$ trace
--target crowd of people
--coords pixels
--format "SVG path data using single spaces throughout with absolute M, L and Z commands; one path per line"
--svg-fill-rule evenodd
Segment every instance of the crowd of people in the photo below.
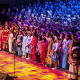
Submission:
M 14 51 L 17 52 L 18 57 L 19 56 L 24 56 L 25 58 L 29 58 L 38 62 L 42 64 L 42 65 L 46 65 L 45 64 L 49 67 L 52 67 L 54 63 L 54 67 L 56 68 L 60 67 L 61 68 L 68 69 L 68 62 L 69 50 L 72 40 L 72 39 L 74 35 L 74 33 L 69 32 L 71 31 L 65 32 L 65 34 L 62 32 L 58 33 L 57 31 L 53 30 L 48 30 L 46 33 L 45 29 L 41 28 L 26 26 L 25 28 L 23 27 L 22 26 L 23 30 L 17 28 L 19 27 L 16 23 L 12 22 L 10 27 L 10 23 L 9 25 L 6 21 L 3 29 L 1 25 L 0 26 L 0 35 L 1 33 L 0 37 L 1 43 L 0 41 L 1 46 L 0 44 L 2 50 L 6 50 L 10 52 L 11 54 L 13 50 Z M 77 38 L 78 38 L 79 41 L 80 39 L 80 32 L 77 32 L 75 33 Z
M 77 44 L 79 49 L 80 45 L 80 42 L 79 44 L 80 36 L 80 16 L 78 12 L 80 11 L 80 8 L 78 8 L 79 4 L 78 0 L 77 1 L 75 0 L 74 1 L 70 0 L 71 1 L 67 2 L 67 6 L 66 7 L 66 2 L 54 2 L 55 5 L 52 4 L 52 2 L 45 2 L 45 3 L 44 7 L 41 3 L 40 7 L 39 5 L 32 6 L 34 7 L 29 6 L 27 9 L 23 7 L 22 8 L 19 12 L 18 8 L 14 8 L 11 12 L 11 9 L 9 8 L 6 14 L 5 13 L 5 9 L 3 9 L 1 15 L 5 15 L 4 14 L 7 16 L 7 20 L 9 21 L 5 21 L 4 18 L 5 17 L 1 16 L 2 17 L 0 23 L 0 50 L 5 50 L 10 52 L 8 53 L 13 53 L 14 50 L 18 56 L 33 60 L 34 61 L 36 61 L 42 65 L 45 65 L 51 68 L 51 67 L 58 68 L 68 69 L 71 61 L 72 56 L 71 51 L 72 47 L 76 45 L 77 46 Z M 4 21 L 6 22 L 2 24 L 3 21 Z M 74 43 L 75 45 L 71 45 Z M 73 7 L 71 6 L 72 4 L 73 6 Z M 64 11 L 67 10 L 69 10 L 68 11 Z M 72 69 L 72 64 L 71 67 Z M 74 2 L 76 1 L 76 3 Z M 67 12 L 69 11 L 69 13 Z M 74 6 L 75 5 L 77 6 Z M 69 7 L 70 6 L 72 7 Z M 74 10 L 75 9 L 77 10 Z M 75 66 L 74 67 L 75 69 Z

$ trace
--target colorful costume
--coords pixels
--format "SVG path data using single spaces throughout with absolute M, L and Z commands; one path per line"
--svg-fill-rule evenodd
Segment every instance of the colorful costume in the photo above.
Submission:
M 45 60 L 47 48 L 47 46 L 46 42 L 42 42 L 41 49 L 40 60 L 41 58 L 41 64 L 45 65 L 43 64 L 45 64 Z
M 72 49 L 70 49 L 69 58 L 69 73 L 68 77 L 72 80 L 78 80 L 78 66 L 80 63 L 80 40 L 78 43 L 77 41 L 73 43 L 70 48 Z M 74 44 L 77 43 L 76 45 Z
M 51 59 L 53 61 L 54 66 L 56 68 L 58 67 L 59 53 L 58 52 L 59 43 L 58 42 L 57 43 L 53 43 L 53 46 L 52 46 L 52 52 L 51 53 L 52 53 Z M 53 53 L 52 53 L 53 52 Z
M 0 50 L 2 50 L 2 34 L 3 30 L 0 30 Z
M 36 60 L 36 50 L 37 42 L 37 38 L 35 37 L 33 37 L 31 43 L 31 50 L 32 60 Z
M 51 56 L 51 52 L 53 43 L 52 38 L 51 38 L 46 39 L 48 40 L 48 47 L 47 56 L 46 60 L 47 58 L 46 62 L 47 60 L 46 64 L 51 67 L 52 63 Z
M 64 40 L 63 43 L 63 47 L 62 60 L 62 68 L 67 69 L 68 67 L 68 58 L 69 48 L 71 41 L 72 40 L 68 40 L 68 42 L 65 38 Z
M 3 49 L 4 50 L 8 50 L 8 38 L 9 30 L 3 30 L 2 37 Z

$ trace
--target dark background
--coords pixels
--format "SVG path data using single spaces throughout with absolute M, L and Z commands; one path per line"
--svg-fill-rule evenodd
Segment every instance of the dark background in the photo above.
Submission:
M 3 7 L 10 7 L 15 6 L 19 7 L 23 4 L 27 6 L 30 4 L 33 5 L 34 3 L 37 4 L 38 2 L 43 3 L 46 1 L 51 1 L 49 0 L 0 0 L 0 8 Z M 51 0 L 53 2 L 58 1 L 60 0 Z M 65 0 L 61 0 L 63 1 Z

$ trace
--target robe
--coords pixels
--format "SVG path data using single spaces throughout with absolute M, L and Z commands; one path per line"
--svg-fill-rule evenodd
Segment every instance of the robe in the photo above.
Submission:
M 63 48 L 62 46 L 63 51 L 62 56 L 62 68 L 67 69 L 68 67 L 68 58 L 69 48 L 71 41 L 71 40 L 66 41 L 64 38 L 63 44 Z
M 41 64 L 45 65 L 43 64 L 45 64 L 45 60 L 47 48 L 47 46 L 46 42 L 43 42 L 41 46 L 41 52 L 40 56 Z
M 36 50 L 37 42 L 37 38 L 35 37 L 33 37 L 31 43 L 31 53 L 30 53 L 32 56 L 32 60 L 36 60 Z
M 26 46 L 27 36 L 24 36 L 23 38 L 22 47 L 23 55 L 26 55 Z
M 8 42 L 9 48 L 9 52 L 12 52 L 12 48 L 13 40 L 13 34 L 11 33 L 10 32 Z

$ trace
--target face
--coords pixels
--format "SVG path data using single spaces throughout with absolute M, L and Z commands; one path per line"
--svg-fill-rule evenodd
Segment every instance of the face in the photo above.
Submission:
M 44 42 L 44 39 L 41 41 Z
M 31 36 L 31 33 L 29 33 L 29 36 Z
M 37 30 L 37 33 L 39 33 L 39 30 Z
M 40 40 L 40 37 L 38 37 L 38 40 Z
M 5 22 L 5 25 L 8 25 L 8 22 Z
M 66 41 L 67 40 L 69 39 L 68 34 L 65 35 L 65 36 Z
M 8 26 L 6 24 L 5 29 L 8 29 Z
M 60 39 L 63 39 L 63 35 L 61 33 L 60 35 Z
M 47 38 L 48 37 L 48 33 L 46 33 Z
M 0 30 L 2 30 L 2 26 L 0 26 Z
M 26 33 L 24 33 L 24 36 L 26 36 Z
M 19 32 L 19 35 L 21 35 L 21 32 Z

